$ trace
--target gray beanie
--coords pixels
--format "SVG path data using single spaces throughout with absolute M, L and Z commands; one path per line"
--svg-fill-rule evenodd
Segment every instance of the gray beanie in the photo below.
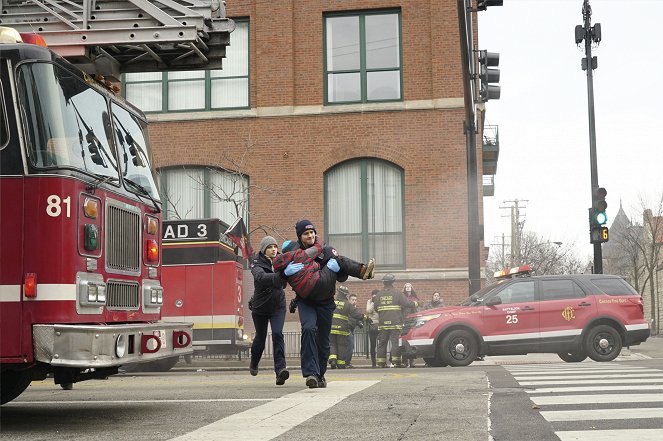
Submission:
M 271 236 L 265 236 L 260 242 L 260 251 L 263 255 L 264 254 L 267 247 L 271 245 L 277 245 L 277 241 Z

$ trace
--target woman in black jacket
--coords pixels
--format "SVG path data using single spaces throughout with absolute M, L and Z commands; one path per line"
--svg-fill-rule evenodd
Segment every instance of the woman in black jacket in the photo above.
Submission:
M 258 366 L 264 350 L 267 336 L 268 324 L 271 326 L 273 346 L 274 368 L 276 375 L 276 385 L 283 385 L 290 376 L 286 366 L 283 331 L 286 310 L 285 295 L 283 288 L 287 285 L 286 278 L 282 277 L 280 273 L 275 273 L 272 264 L 272 259 L 278 254 L 277 242 L 272 236 L 265 236 L 260 243 L 260 252 L 253 256 L 250 267 L 254 280 L 254 293 L 249 303 L 256 332 L 251 348 L 250 374 L 254 376 L 258 375 Z

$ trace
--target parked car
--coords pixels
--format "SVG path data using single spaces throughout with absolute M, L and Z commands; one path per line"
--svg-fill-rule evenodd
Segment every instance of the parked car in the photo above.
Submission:
M 424 359 L 430 366 L 467 366 L 479 357 L 494 355 L 523 355 L 529 353 L 556 353 L 565 362 L 580 362 L 588 357 L 596 361 L 611 361 L 620 354 L 622 347 L 638 345 L 650 336 L 650 323 L 645 319 L 641 296 L 623 278 L 613 275 L 591 274 L 551 276 L 532 276 L 529 266 L 522 266 L 496 275 L 500 280 L 485 287 L 459 305 L 423 311 L 408 316 L 403 328 L 400 341 L 403 352 L 409 356 Z

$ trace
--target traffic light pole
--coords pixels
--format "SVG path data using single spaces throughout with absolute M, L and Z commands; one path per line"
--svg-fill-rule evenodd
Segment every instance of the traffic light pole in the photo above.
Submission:
M 471 12 L 466 0 L 457 0 L 463 77 L 465 112 L 464 130 L 466 139 L 467 181 L 468 216 L 468 269 L 469 295 L 481 290 L 480 255 L 479 213 L 478 202 L 478 171 L 476 147 L 476 130 L 474 106 L 475 91 L 472 83 L 474 70 L 471 66 L 473 59 L 473 43 L 471 27 Z
M 591 25 L 591 7 L 588 0 L 584 0 L 583 5 L 582 12 L 584 20 L 584 37 L 586 61 L 587 81 L 588 107 L 590 151 L 591 185 L 592 208 L 594 204 L 595 195 L 599 187 L 598 182 L 596 143 L 595 114 L 594 109 L 593 74 L 594 63 L 591 52 L 591 47 L 593 40 L 593 33 Z M 602 252 L 601 243 L 594 243 L 594 274 L 603 274 L 602 261 Z

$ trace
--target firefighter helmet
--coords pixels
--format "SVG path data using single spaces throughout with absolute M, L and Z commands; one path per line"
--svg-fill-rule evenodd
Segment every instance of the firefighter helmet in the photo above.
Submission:
M 386 283 L 393 283 L 396 279 L 394 275 L 390 273 L 388 273 L 383 276 L 382 281 Z

